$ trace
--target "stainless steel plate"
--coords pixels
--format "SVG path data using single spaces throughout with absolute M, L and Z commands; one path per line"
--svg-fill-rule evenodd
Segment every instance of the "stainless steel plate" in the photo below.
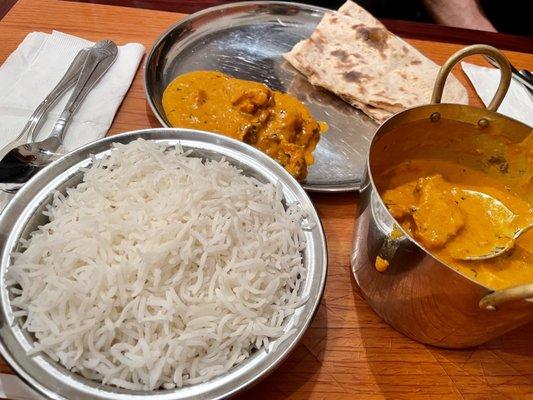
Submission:
M 318 307 L 324 290 L 327 268 L 327 256 L 325 236 L 314 206 L 301 186 L 278 164 L 267 156 L 252 147 L 220 135 L 193 130 L 160 128 L 132 132 L 99 140 L 66 155 L 40 172 L 19 191 L 0 216 L 0 280 L 2 287 L 0 294 L 0 353 L 23 380 L 40 393 L 53 399 L 107 399 L 124 400 L 146 398 L 162 400 L 189 399 L 213 399 L 224 398 L 236 393 L 270 373 L 289 353 L 301 338 L 311 321 Z M 171 145 L 180 143 L 185 150 L 192 150 L 192 156 L 208 159 L 224 158 L 241 169 L 243 173 L 264 182 L 272 182 L 281 184 L 286 202 L 299 204 L 305 210 L 310 228 L 303 231 L 308 244 L 302 254 L 304 264 L 308 272 L 301 296 L 308 296 L 309 300 L 284 322 L 286 330 L 296 328 L 296 333 L 280 344 L 277 349 L 269 351 L 257 351 L 249 358 L 228 372 L 205 383 L 172 390 L 162 390 L 151 392 L 132 391 L 97 384 L 67 370 L 44 355 L 29 358 L 26 354 L 33 340 L 21 327 L 20 322 L 13 315 L 8 288 L 5 287 L 6 272 L 11 262 L 11 254 L 19 245 L 19 241 L 47 221 L 41 212 L 51 201 L 53 192 L 57 190 L 65 193 L 66 189 L 77 185 L 82 177 L 81 169 L 90 165 L 92 161 L 91 155 L 102 158 L 111 151 L 113 143 L 128 143 L 138 138 L 157 141 Z
M 314 87 L 282 58 L 282 54 L 287 52 L 299 41 L 308 37 L 322 18 L 327 9 L 302 4 L 279 2 L 248 2 L 230 4 L 208 9 L 192 15 L 173 26 L 159 38 L 147 58 L 145 66 L 145 89 L 148 101 L 155 115 L 164 126 L 170 126 L 165 116 L 161 102 L 164 89 L 177 75 L 194 70 L 218 70 L 238 78 L 263 82 L 273 89 L 291 93 L 307 104 L 315 118 L 328 122 L 329 131 L 322 136 L 315 152 L 315 162 L 310 168 L 304 187 L 312 191 L 352 191 L 359 188 L 370 140 L 377 126 L 371 119 L 328 92 Z

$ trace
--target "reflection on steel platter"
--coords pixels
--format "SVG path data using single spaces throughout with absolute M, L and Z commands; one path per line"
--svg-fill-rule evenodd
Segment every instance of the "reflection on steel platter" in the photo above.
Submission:
M 170 126 L 163 111 L 161 100 L 164 89 L 176 76 L 193 70 L 218 70 L 237 78 L 263 82 L 273 89 L 290 93 L 297 97 L 307 105 L 315 118 L 329 123 L 329 130 L 323 134 L 315 151 L 315 162 L 310 168 L 304 187 L 312 191 L 352 191 L 359 188 L 369 143 L 377 125 L 369 118 L 334 95 L 312 85 L 283 59 L 282 54 L 288 52 L 297 42 L 306 38 L 311 34 L 327 10 L 322 8 L 292 3 L 266 2 L 233 4 L 212 8 L 196 14 L 179 22 L 162 35 L 147 58 L 145 73 L 145 87 L 149 103 L 157 117 L 163 125 Z

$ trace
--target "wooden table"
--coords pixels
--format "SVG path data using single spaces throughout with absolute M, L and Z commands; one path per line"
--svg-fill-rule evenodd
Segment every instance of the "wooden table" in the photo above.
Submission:
M 350 270 L 349 258 L 357 194 L 313 194 L 312 198 L 316 205 L 325 227 L 329 246 L 329 270 L 325 295 L 316 318 L 301 342 L 283 365 L 265 380 L 243 394 L 238 398 L 251 399 L 370 399 L 533 399 L 533 324 L 529 324 L 483 346 L 464 350 L 444 350 L 416 343 L 391 328 L 376 315 L 359 295 Z M 92 40 L 109 38 L 120 44 L 128 42 L 141 42 L 148 51 L 156 37 L 170 25 L 179 20 L 183 15 L 166 12 L 55 0 L 19 0 L 0 23 L 0 63 L 10 54 L 30 31 L 48 31 L 55 29 Z M 110 130 L 110 134 L 142 128 L 159 126 L 146 103 L 142 87 L 142 68 L 140 68 Z M 434 61 L 441 63 L 461 45 L 417 40 L 408 40 Z M 519 68 L 533 69 L 533 55 L 507 51 L 507 57 Z M 479 105 L 479 100 L 461 71 L 458 76 L 469 88 L 471 103 Z M 0 358 L 0 372 L 12 373 L 9 367 Z M 472 57 L 471 62 L 483 62 Z

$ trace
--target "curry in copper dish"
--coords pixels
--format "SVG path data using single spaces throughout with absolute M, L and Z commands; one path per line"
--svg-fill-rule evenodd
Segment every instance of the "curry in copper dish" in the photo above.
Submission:
M 488 252 L 495 243 L 512 240 L 512 235 L 518 227 L 526 226 L 533 221 L 533 206 L 505 184 L 491 176 L 480 171 L 450 161 L 430 159 L 412 159 L 404 162 L 386 171 L 380 179 L 388 181 L 387 188 L 383 193 L 382 197 L 391 214 L 401 225 L 403 229 L 437 257 L 461 273 L 492 289 L 500 289 L 533 281 L 533 230 L 527 231 L 514 242 L 512 250 L 495 258 L 483 260 L 464 260 L 464 256 Z M 516 177 L 520 187 L 527 191 L 533 190 L 533 177 L 526 174 Z M 512 214 L 502 212 L 500 207 L 494 207 L 494 199 L 502 203 Z M 530 158 L 533 153 L 531 143 L 526 140 L 523 145 Z

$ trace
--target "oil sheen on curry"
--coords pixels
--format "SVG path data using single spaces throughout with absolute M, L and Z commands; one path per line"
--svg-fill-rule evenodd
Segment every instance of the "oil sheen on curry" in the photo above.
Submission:
M 171 126 L 211 131 L 239 140 L 254 146 L 277 161 L 298 180 L 305 181 L 308 166 L 313 163 L 313 152 L 319 140 L 321 131 L 325 131 L 325 124 L 317 122 L 312 116 L 306 106 L 293 96 L 272 90 L 262 83 L 237 79 L 228 76 L 216 71 L 195 71 L 178 76 L 164 91 L 162 102 L 165 113 Z
M 486 254 L 497 243 L 504 243 L 511 239 L 516 228 L 530 224 L 533 220 L 533 209 L 531 205 L 498 180 L 480 171 L 450 161 L 436 160 L 414 159 L 402 163 L 386 171 L 379 179 L 389 182 L 381 195 L 392 215 L 409 235 L 415 238 L 438 258 L 465 275 L 490 288 L 497 289 L 533 282 L 533 230 L 529 230 L 515 241 L 512 250 L 492 259 L 480 260 L 461 260 L 466 256 L 473 254 Z M 533 190 L 533 176 L 524 173 L 520 184 L 526 190 Z M 513 212 L 503 213 L 500 207 L 494 207 L 494 198 Z M 532 148 L 529 156 L 533 156 Z

